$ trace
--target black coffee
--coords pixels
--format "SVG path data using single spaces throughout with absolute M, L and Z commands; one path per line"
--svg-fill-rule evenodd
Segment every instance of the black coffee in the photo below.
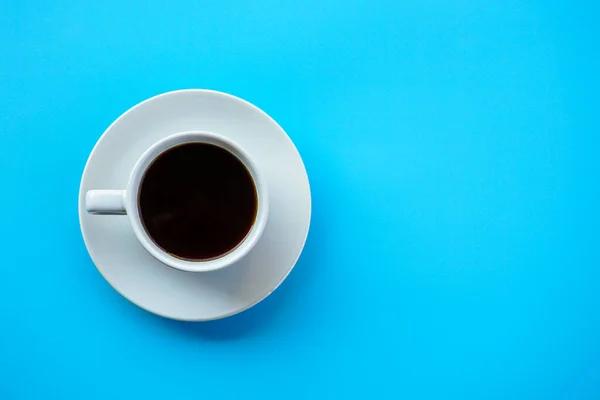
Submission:
M 140 216 L 147 232 L 157 246 L 176 257 L 188 260 L 207 260 L 219 257 L 234 249 L 248 234 L 256 218 L 258 201 L 256 188 L 249 172 L 242 162 L 230 152 L 214 145 L 201 143 L 188 143 L 170 149 L 161 154 L 148 168 L 142 180 L 139 195 Z

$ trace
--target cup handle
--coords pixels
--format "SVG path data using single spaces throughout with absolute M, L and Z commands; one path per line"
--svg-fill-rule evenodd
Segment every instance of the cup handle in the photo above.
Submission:
M 87 213 L 99 215 L 122 215 L 126 214 L 125 203 L 125 190 L 91 190 L 86 193 L 86 199 L 85 201 Z

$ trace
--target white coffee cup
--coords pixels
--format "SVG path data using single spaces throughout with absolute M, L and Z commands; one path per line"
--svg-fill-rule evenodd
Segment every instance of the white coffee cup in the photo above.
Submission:
M 143 153 L 132 170 L 127 186 L 125 190 L 91 190 L 86 193 L 86 209 L 90 214 L 104 215 L 127 214 L 136 237 L 147 251 L 157 259 L 168 266 L 184 271 L 195 272 L 211 271 L 227 267 L 242 259 L 255 246 L 263 232 L 266 225 L 269 208 L 267 192 L 265 182 L 251 158 L 240 146 L 230 140 L 212 132 L 196 131 L 189 131 L 172 135 L 156 143 Z M 187 143 L 205 143 L 218 146 L 228 151 L 237 157 L 244 165 L 250 173 L 257 191 L 258 205 L 255 221 L 246 237 L 231 251 L 215 259 L 192 261 L 179 258 L 166 252 L 157 245 L 148 234 L 142 222 L 139 207 L 139 188 L 145 173 L 147 169 L 159 155 L 171 148 Z

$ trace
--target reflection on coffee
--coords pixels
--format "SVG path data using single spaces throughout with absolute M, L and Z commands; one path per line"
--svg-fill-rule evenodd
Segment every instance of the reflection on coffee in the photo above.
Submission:
M 256 219 L 258 202 L 257 192 L 252 176 L 246 167 L 235 155 L 220 147 L 204 143 L 187 143 L 172 148 L 159 155 L 148 168 L 142 180 L 139 193 L 139 206 L 141 220 L 148 234 L 158 247 L 178 258 L 195 261 L 215 259 L 232 251 L 243 241 L 250 231 Z

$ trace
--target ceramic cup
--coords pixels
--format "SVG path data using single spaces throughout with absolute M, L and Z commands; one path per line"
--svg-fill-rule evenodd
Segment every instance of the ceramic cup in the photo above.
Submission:
M 265 182 L 249 155 L 237 144 L 215 133 L 199 131 L 192 131 L 172 135 L 156 143 L 143 153 L 132 170 L 125 190 L 91 190 L 86 193 L 86 209 L 90 214 L 105 215 L 126 214 L 137 238 L 146 250 L 157 259 L 168 266 L 184 271 L 195 272 L 211 271 L 227 267 L 242 259 L 255 246 L 264 230 L 267 221 L 269 206 Z M 141 219 L 139 207 L 139 192 L 140 184 L 148 168 L 157 157 L 170 148 L 181 145 L 187 143 L 205 143 L 218 146 L 228 151 L 234 155 L 243 163 L 250 173 L 257 191 L 258 203 L 257 215 L 253 225 L 243 241 L 233 250 L 215 259 L 192 261 L 178 258 L 166 252 L 156 245 L 145 229 Z

